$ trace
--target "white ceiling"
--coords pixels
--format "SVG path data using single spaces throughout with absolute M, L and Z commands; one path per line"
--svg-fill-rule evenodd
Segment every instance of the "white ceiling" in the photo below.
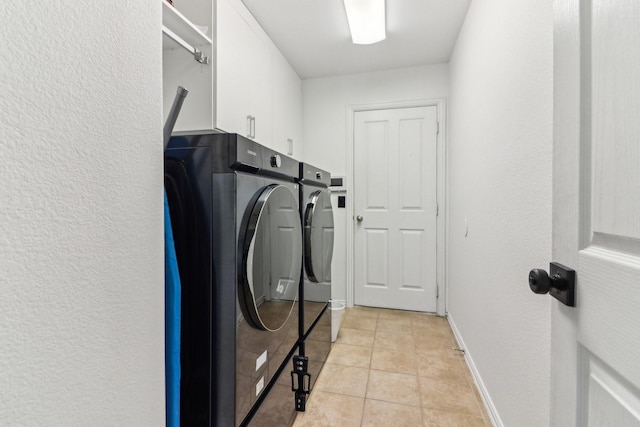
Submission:
M 247 7 L 298 73 L 302 79 L 429 64 L 448 62 L 460 28 L 471 0 L 386 0 L 387 39 L 372 45 L 355 45 L 351 43 L 351 38 L 342 0 L 242 0 Z

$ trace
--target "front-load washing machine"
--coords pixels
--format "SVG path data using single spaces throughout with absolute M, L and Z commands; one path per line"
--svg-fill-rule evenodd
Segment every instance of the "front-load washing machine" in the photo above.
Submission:
M 207 134 L 172 138 L 165 153 L 165 175 L 172 218 L 179 218 L 174 230 L 178 256 L 178 264 L 183 286 L 182 309 L 182 338 L 181 425 L 196 426 L 233 426 L 248 425 L 252 416 L 264 401 L 295 352 L 299 335 L 297 299 L 302 259 L 302 243 L 297 176 L 299 169 L 298 162 L 236 134 Z M 293 413 L 293 394 L 289 395 L 288 405 Z M 265 408 L 282 406 L 270 402 Z
M 331 297 L 331 265 L 334 236 L 333 213 L 329 190 L 330 176 L 328 172 L 305 163 L 300 163 L 299 172 L 300 194 L 300 209 L 303 232 L 303 264 L 300 291 L 300 314 L 299 333 L 301 338 L 300 355 L 307 357 L 311 390 L 329 353 L 331 342 L 331 315 L 327 305 Z

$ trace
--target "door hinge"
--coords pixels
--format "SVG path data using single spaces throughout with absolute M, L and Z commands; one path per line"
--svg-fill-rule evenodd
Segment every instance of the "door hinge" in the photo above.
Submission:
M 439 134 L 440 126 L 439 121 L 437 121 L 436 134 Z
M 439 205 L 440 204 L 436 203 L 436 216 L 440 215 L 439 214 Z
M 440 298 L 439 297 L 439 288 L 440 287 L 436 286 L 436 299 Z

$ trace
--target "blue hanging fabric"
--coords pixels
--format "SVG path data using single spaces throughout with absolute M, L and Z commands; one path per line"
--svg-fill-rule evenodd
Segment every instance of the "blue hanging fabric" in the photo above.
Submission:
M 165 190 L 164 197 L 164 220 L 165 254 L 165 357 L 166 391 L 166 427 L 180 427 L 180 380 L 181 376 L 180 355 L 181 301 L 181 285 L 175 248 L 167 195 Z

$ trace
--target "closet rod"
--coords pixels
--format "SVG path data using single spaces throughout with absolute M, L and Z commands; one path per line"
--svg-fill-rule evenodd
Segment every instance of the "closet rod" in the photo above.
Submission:
M 162 30 L 164 34 L 165 34 L 172 39 L 182 47 L 188 51 L 193 55 L 195 60 L 203 64 L 209 64 L 209 58 L 203 55 L 203 52 L 199 50 L 192 46 L 172 31 L 166 27 L 162 25 Z

